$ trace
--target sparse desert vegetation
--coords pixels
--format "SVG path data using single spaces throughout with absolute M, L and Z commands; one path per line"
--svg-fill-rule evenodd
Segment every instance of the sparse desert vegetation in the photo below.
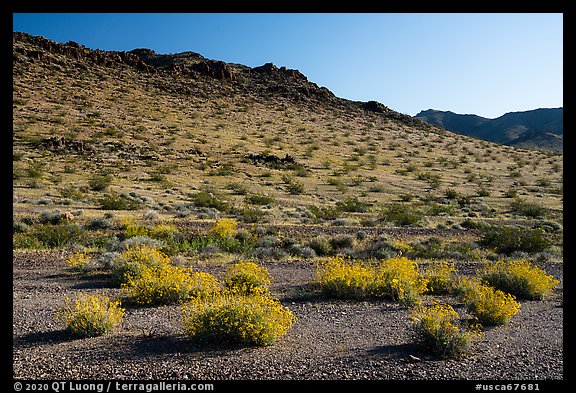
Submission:
M 200 56 L 165 57 L 168 67 L 130 52 L 117 55 L 14 33 L 13 44 L 13 183 L 14 377 L 29 379 L 81 378 L 188 379 L 562 379 L 563 245 L 563 154 L 499 145 L 454 134 L 375 104 L 346 101 L 306 80 L 298 71 L 269 65 L 253 68 L 223 63 L 220 78 L 203 71 L 215 65 Z M 70 361 L 43 363 L 49 355 Z M 437 362 L 447 371 L 439 374 Z

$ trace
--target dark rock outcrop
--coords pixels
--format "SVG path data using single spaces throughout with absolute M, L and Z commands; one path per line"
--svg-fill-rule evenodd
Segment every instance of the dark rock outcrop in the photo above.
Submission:
M 369 102 L 362 103 L 361 106 L 366 110 L 377 113 L 386 113 L 391 111 L 389 108 L 382 104 L 376 101 L 367 101 Z
M 63 153 L 68 152 L 82 153 L 90 149 L 85 149 L 84 141 L 76 140 L 68 140 L 61 136 L 56 136 L 47 138 L 38 143 L 37 148 Z
M 235 74 L 231 67 L 226 63 L 222 61 L 208 60 L 204 60 L 206 61 L 201 61 L 191 66 L 190 68 L 195 71 L 201 74 L 209 76 L 216 79 L 225 80 L 235 80 Z
M 291 156 L 287 154 L 283 157 L 279 157 L 271 154 L 262 153 L 260 154 L 249 154 L 245 157 L 250 161 L 254 163 L 260 163 L 265 165 L 271 167 L 278 169 L 290 169 L 296 167 L 303 167 L 303 165 L 299 163 Z
M 13 42 L 23 42 L 43 50 L 30 50 L 23 47 L 13 45 L 16 52 L 20 53 L 29 58 L 50 63 L 62 63 L 62 60 L 56 59 L 53 55 L 62 55 L 77 61 L 79 60 L 91 62 L 102 66 L 113 67 L 123 64 L 133 67 L 141 71 L 152 73 L 156 71 L 154 68 L 144 63 L 137 53 L 96 50 L 88 49 L 73 41 L 63 44 L 57 43 L 42 37 L 34 36 L 24 33 L 13 33 Z
M 282 78 L 282 77 L 297 80 L 304 82 L 308 82 L 308 78 L 299 71 L 294 69 L 288 69 L 287 67 L 283 66 L 279 68 L 272 63 L 265 63 L 264 65 L 252 68 L 252 71 L 259 74 L 265 74 Z

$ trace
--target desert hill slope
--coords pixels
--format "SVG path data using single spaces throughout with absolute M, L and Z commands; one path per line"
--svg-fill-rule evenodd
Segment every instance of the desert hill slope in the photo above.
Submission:
M 60 43 L 22 33 L 13 33 L 13 169 L 15 208 L 25 211 L 44 203 L 98 212 L 99 200 L 108 193 L 134 199 L 137 194 L 141 208 L 167 213 L 185 212 L 203 190 L 237 211 L 256 215 L 248 220 L 301 223 L 315 217 L 308 209 L 356 200 L 368 207 L 343 215 L 353 222 L 370 222 L 387 203 L 425 204 L 444 198 L 449 190 L 482 204 L 481 214 L 507 213 L 510 200 L 503 195 L 510 191 L 560 213 L 561 209 L 562 159 L 559 155 L 504 146 L 455 134 L 392 110 L 379 102 L 356 102 L 338 97 L 307 79 L 301 72 L 269 63 L 254 68 L 207 59 L 193 51 L 165 56 L 143 48 L 125 52 L 111 52 L 86 48 L 76 42 Z M 94 185 L 97 175 L 111 180 L 102 190 Z M 264 197 L 269 203 L 257 204 L 252 196 Z

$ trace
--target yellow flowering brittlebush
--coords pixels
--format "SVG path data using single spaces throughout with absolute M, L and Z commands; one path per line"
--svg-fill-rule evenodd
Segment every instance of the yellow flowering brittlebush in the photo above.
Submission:
M 452 291 L 453 294 L 463 299 L 470 291 L 474 291 L 477 286 L 483 283 L 481 278 L 477 276 L 472 276 L 472 277 L 457 275 L 456 277 L 455 275 Z
M 424 277 L 427 281 L 427 293 L 439 295 L 450 293 L 454 287 L 455 282 L 454 279 L 456 271 L 455 265 L 451 262 L 442 261 L 440 262 L 435 262 L 427 267 L 424 273 Z
M 132 219 L 126 218 L 121 221 L 123 232 L 124 238 L 131 238 L 137 236 L 148 236 L 150 233 L 150 229 L 145 226 L 140 225 Z
M 495 263 L 487 264 L 481 273 L 482 278 L 492 286 L 496 288 L 520 298 L 532 300 L 541 300 L 550 295 L 555 287 L 559 282 L 555 278 L 536 266 L 531 265 L 528 261 L 522 260 L 511 260 L 509 261 L 501 260 Z
M 179 228 L 172 224 L 164 223 L 155 224 L 151 229 L 149 233 L 150 237 L 157 239 L 172 239 L 175 235 L 179 233 Z
M 113 282 L 117 284 L 122 284 L 127 282 L 132 278 L 138 277 L 144 269 L 148 268 L 165 266 L 170 264 L 170 259 L 167 255 L 152 247 L 142 244 L 137 244 L 122 252 L 115 261 L 115 267 L 112 276 Z
M 237 295 L 228 293 L 209 299 L 195 298 L 182 305 L 182 319 L 184 327 L 184 333 L 196 340 L 210 342 L 264 346 L 270 345 L 282 336 L 286 334 L 296 320 L 291 311 L 282 305 L 280 301 L 265 294 Z
M 188 300 L 193 297 L 205 298 L 215 295 L 219 290 L 219 284 L 216 278 L 208 273 L 200 272 L 196 272 L 190 273 L 189 269 L 166 264 L 155 267 L 143 267 L 138 276 L 130 276 L 126 283 L 122 283 L 122 288 L 126 290 L 133 301 L 138 304 L 145 305 L 172 304 Z
M 426 280 L 419 274 L 417 263 L 404 257 L 388 259 L 380 262 L 379 266 L 371 266 L 362 261 L 335 257 L 324 260 L 317 265 L 315 276 L 315 282 L 320 285 L 322 291 L 331 296 L 342 298 L 385 297 L 399 302 L 404 305 L 413 305 L 417 303 L 421 294 L 426 290 Z
M 496 289 L 490 286 L 480 284 L 469 287 L 463 299 L 467 307 L 477 318 L 482 325 L 491 326 L 507 324 L 511 318 L 520 311 L 520 304 L 516 301 L 514 296 Z
M 267 291 L 271 283 L 272 278 L 267 269 L 253 262 L 249 262 L 241 261 L 227 267 L 223 284 L 229 289 L 233 289 L 242 293 L 250 294 L 256 291 Z
M 392 242 L 391 246 L 392 246 L 394 250 L 399 251 L 404 254 L 405 254 L 409 253 L 413 251 L 413 246 L 408 242 L 404 240 L 398 239 Z
M 315 278 L 315 282 L 319 284 L 323 292 L 330 296 L 341 298 L 353 298 L 369 296 L 371 286 L 374 281 L 374 270 L 370 267 L 363 264 L 359 261 L 347 259 L 340 257 L 333 257 L 320 262 L 316 267 Z
M 84 272 L 84 271 L 88 270 L 89 264 L 91 260 L 90 256 L 84 252 L 78 252 L 73 254 L 65 260 L 66 264 L 76 271 Z
M 109 331 L 122 322 L 125 310 L 121 306 L 120 301 L 112 301 L 107 297 L 97 294 L 93 295 L 81 293 L 74 301 L 66 297 L 64 306 L 60 307 L 55 316 L 67 325 L 67 330 L 76 335 L 82 337 L 92 337 L 102 335 Z
M 473 325 L 467 328 L 458 327 L 459 315 L 450 305 L 435 304 L 430 306 L 419 306 L 411 310 L 410 317 L 414 324 L 414 328 L 418 342 L 427 350 L 443 358 L 458 358 L 465 354 L 474 340 L 482 335 L 478 325 Z
M 229 218 L 222 218 L 218 219 L 210 229 L 210 232 L 215 234 L 220 237 L 229 237 L 233 236 L 237 233 L 237 229 L 238 223 L 235 219 Z
M 404 305 L 411 306 L 415 305 L 419 302 L 420 296 L 427 290 L 427 280 L 421 276 L 418 270 L 418 266 L 416 262 L 405 257 L 397 257 L 382 261 L 375 274 L 374 292 L 378 295 L 388 297 Z

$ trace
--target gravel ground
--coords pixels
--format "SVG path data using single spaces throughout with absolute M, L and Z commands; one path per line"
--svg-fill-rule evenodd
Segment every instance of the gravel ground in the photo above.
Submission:
M 345 301 L 325 299 L 310 295 L 306 285 L 313 279 L 314 263 L 307 261 L 275 262 L 266 265 L 275 281 L 271 291 L 299 318 L 288 334 L 269 347 L 197 347 L 181 334 L 179 306 L 165 306 L 149 308 L 127 307 L 125 320 L 121 326 L 105 336 L 86 339 L 75 339 L 66 334 L 63 324 L 54 318 L 54 313 L 65 297 L 83 291 L 104 293 L 113 297 L 123 296 L 119 289 L 108 287 L 105 276 L 81 277 L 66 268 L 63 253 L 51 251 L 15 251 L 13 259 L 13 377 L 19 379 L 96 379 L 261 380 L 319 380 L 359 379 L 380 380 L 563 380 L 563 349 L 562 264 L 552 263 L 541 266 L 561 281 L 555 293 L 546 301 L 522 301 L 521 311 L 507 325 L 488 329 L 482 338 L 473 345 L 471 353 L 462 360 L 438 360 L 425 354 L 413 343 L 407 311 L 394 303 L 379 301 Z M 224 267 L 206 265 L 198 268 L 221 277 Z M 473 272 L 474 264 L 462 266 L 464 272 Z

